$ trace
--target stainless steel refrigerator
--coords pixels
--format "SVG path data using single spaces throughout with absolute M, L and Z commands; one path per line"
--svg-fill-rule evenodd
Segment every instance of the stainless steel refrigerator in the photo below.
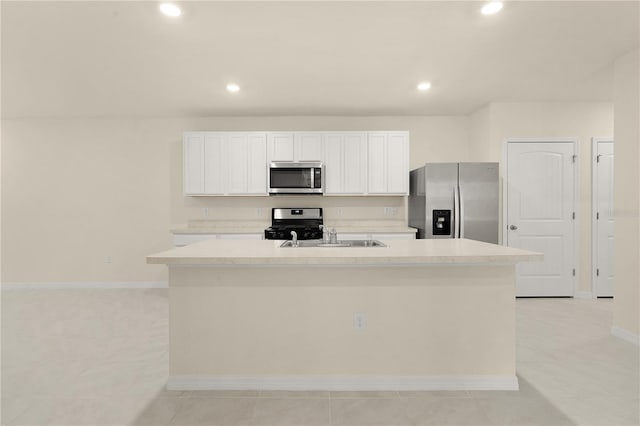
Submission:
M 465 238 L 497 244 L 499 229 L 499 192 L 498 163 L 427 163 L 426 165 L 410 172 L 409 219 L 409 225 L 418 229 L 418 239 L 440 238 Z

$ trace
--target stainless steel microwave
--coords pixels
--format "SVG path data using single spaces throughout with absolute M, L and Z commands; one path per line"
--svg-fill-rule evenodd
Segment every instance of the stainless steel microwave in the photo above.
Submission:
M 269 166 L 269 180 L 268 185 L 270 194 L 322 194 L 324 178 L 323 174 L 323 164 L 320 162 L 271 162 Z

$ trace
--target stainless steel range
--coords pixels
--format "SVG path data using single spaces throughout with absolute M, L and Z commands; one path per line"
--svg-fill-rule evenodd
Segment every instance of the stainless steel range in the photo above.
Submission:
M 272 226 L 265 230 L 265 239 L 274 240 L 291 240 L 292 236 L 291 231 L 295 231 L 297 235 L 297 240 L 307 240 L 322 239 L 323 233 L 321 226 L 323 223 L 323 217 L 322 208 L 272 208 Z

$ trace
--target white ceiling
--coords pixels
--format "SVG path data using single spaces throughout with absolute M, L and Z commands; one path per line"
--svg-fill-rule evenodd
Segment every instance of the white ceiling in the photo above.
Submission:
M 2 112 L 4 117 L 109 117 L 245 115 L 420 115 L 467 114 L 492 101 L 609 101 L 612 95 L 612 60 L 638 46 L 639 1 L 507 1 L 502 12 L 489 18 L 480 14 L 481 1 L 372 2 L 180 2 L 184 15 L 176 20 L 160 15 L 156 1 L 128 2 L 2 2 Z M 419 94 L 414 87 L 421 79 L 433 82 L 431 91 Z M 227 93 L 224 86 L 232 80 L 243 88 L 238 94 Z

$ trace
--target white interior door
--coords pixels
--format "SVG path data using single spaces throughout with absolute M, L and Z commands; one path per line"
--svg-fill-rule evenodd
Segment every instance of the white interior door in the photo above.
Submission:
M 508 142 L 507 147 L 507 217 L 505 221 L 507 228 L 507 242 L 509 246 L 544 253 L 543 262 L 524 262 L 518 264 L 516 275 L 516 296 L 573 296 L 575 267 L 574 262 L 574 142 Z
M 594 239 L 595 247 L 595 265 L 596 270 L 595 291 L 597 297 L 614 297 L 614 270 L 613 266 L 614 244 L 613 189 L 614 157 L 614 147 L 612 141 L 597 141 L 595 145 L 596 161 L 594 194 L 596 214 L 596 230 Z

